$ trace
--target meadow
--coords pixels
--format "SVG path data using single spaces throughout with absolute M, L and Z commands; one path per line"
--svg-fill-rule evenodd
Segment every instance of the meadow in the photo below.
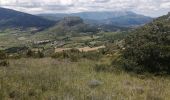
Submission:
M 61 60 L 61 59 L 44 58 L 40 59 L 26 58 L 19 59 L 13 59 L 9 60 L 10 65 L 5 67 L 0 67 L 0 100 L 169 100 L 170 96 L 170 76 L 155 76 L 147 74 L 143 75 L 139 75 L 128 73 L 127 72 L 114 70 L 109 72 L 107 71 L 96 71 L 97 64 L 107 63 L 109 64 L 110 62 L 108 58 L 106 59 L 103 58 L 98 61 L 93 61 L 85 59 L 82 59 L 77 62 L 71 62 L 70 60 L 66 59 Z

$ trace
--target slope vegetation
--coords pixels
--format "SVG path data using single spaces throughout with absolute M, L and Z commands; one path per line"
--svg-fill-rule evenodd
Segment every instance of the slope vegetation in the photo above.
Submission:
M 132 32 L 132 35 L 125 39 L 126 43 L 125 47 L 126 49 L 124 55 L 125 59 L 129 60 L 128 61 L 126 67 L 126 69 L 131 70 L 135 70 L 141 72 L 141 71 L 158 72 L 168 72 L 169 74 L 170 70 L 169 66 L 170 64 L 170 14 L 163 16 L 154 20 L 154 21 L 143 27 L 136 30 L 137 31 Z
M 55 22 L 54 21 L 50 21 L 46 19 L 36 16 L 29 14 L 25 14 L 27 13 L 20 12 L 13 10 L 4 8 L 0 8 L 0 26 L 1 30 L 3 28 L 28 28 L 33 27 L 38 28 L 40 29 L 49 27 L 53 25 L 54 25 Z

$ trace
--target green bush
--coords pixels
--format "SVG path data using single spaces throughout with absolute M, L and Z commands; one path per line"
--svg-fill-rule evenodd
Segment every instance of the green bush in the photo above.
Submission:
M 9 62 L 6 60 L 0 60 L 0 66 L 7 66 L 5 67 L 9 66 Z
M 7 61 L 7 57 L 8 58 L 6 53 L 2 51 L 0 51 L 0 66 L 9 66 L 9 62 Z
M 170 35 L 169 31 L 166 30 L 170 28 L 166 28 L 163 24 L 157 23 L 159 24 L 148 25 L 140 29 L 139 29 L 130 36 L 125 39 L 125 49 L 123 53 L 124 61 L 124 68 L 129 71 L 134 71 L 140 73 L 146 72 L 155 73 L 161 73 L 163 72 L 170 73 L 170 39 Z
M 39 58 L 43 58 L 45 56 L 43 52 L 41 51 L 35 52 L 31 50 L 28 50 L 26 54 L 26 58 L 27 57 Z
M 3 51 L 0 51 L 0 61 L 2 59 L 6 59 L 7 58 L 7 54 Z
M 34 56 L 34 52 L 32 50 L 28 50 L 26 54 L 27 57 L 33 57 Z
M 37 56 L 35 57 L 39 58 L 43 58 L 44 57 L 44 53 L 40 51 L 38 51 L 37 55 L 36 53 Z

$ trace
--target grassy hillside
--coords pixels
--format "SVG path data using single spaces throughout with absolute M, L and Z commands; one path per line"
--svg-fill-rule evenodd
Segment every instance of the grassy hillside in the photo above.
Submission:
M 1 100 L 17 99 L 18 100 L 46 100 L 50 99 L 59 100 L 71 100 L 69 99 L 76 100 L 121 100 L 119 99 L 128 100 L 169 100 L 170 96 L 170 87 L 169 85 L 170 81 L 169 77 L 140 76 L 132 75 L 128 74 L 124 72 L 118 72 L 116 71 L 112 73 L 108 72 L 96 72 L 95 67 L 96 61 L 82 60 L 78 62 L 71 62 L 68 60 L 59 60 L 48 58 L 38 59 L 30 59 L 26 59 L 10 60 L 10 67 L 0 67 L 0 96 Z M 108 59 L 101 59 L 100 63 L 108 61 Z
M 56 24 L 55 26 L 51 27 L 43 32 L 46 34 L 50 34 L 54 36 L 63 36 L 75 34 L 80 35 L 82 33 L 95 33 L 99 30 L 95 27 L 93 27 L 89 25 L 84 23 L 83 19 L 79 18 L 81 17 L 76 17 L 72 16 L 74 17 L 65 17 Z

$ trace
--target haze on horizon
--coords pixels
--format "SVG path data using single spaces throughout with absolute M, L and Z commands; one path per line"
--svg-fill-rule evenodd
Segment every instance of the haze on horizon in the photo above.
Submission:
M 170 11 L 170 0 L 0 0 L 0 7 L 3 7 L 12 9 L 20 11 L 25 12 L 32 14 L 49 13 L 70 13 L 96 11 L 131 11 L 136 13 L 146 15 L 146 16 L 157 17 L 166 14 Z

